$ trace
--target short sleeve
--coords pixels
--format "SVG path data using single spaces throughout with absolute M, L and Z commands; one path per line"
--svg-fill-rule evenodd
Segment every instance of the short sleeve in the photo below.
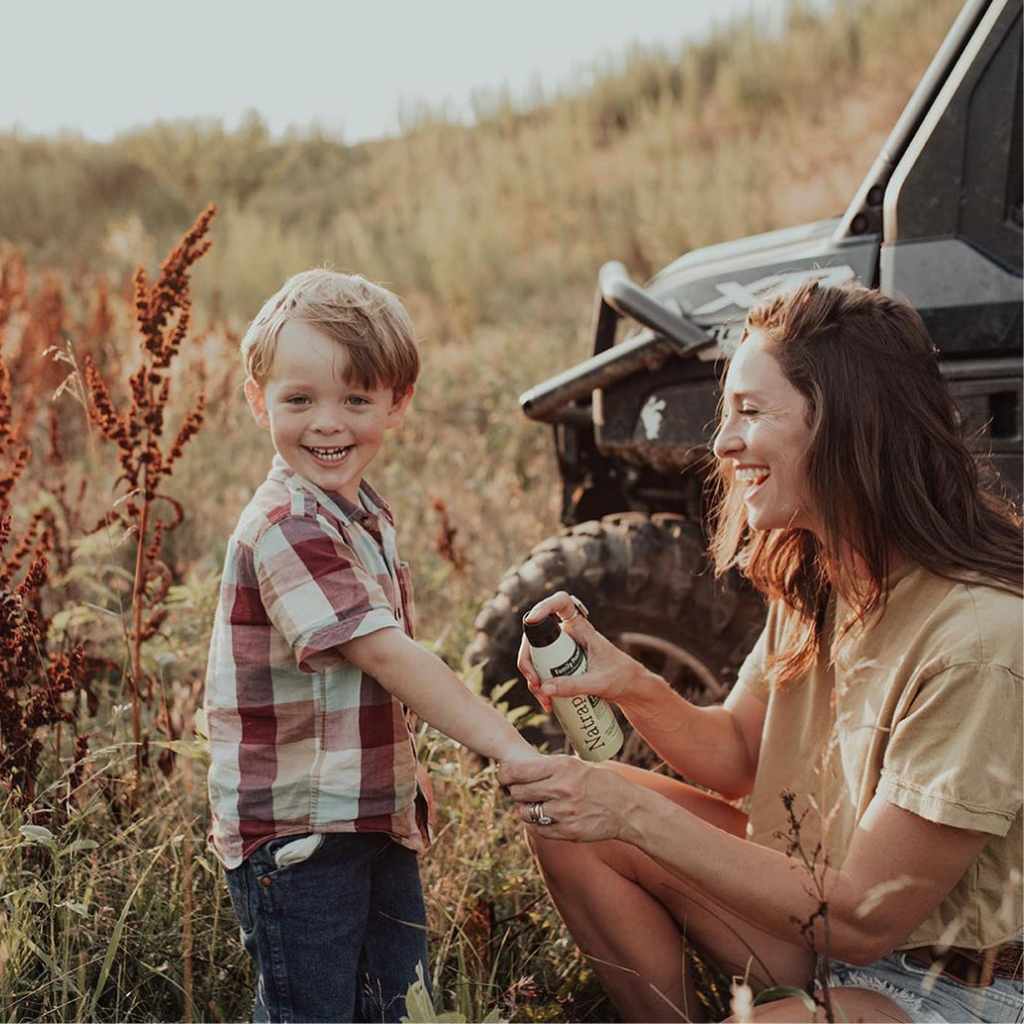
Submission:
M 321 654 L 353 639 L 389 627 L 400 628 L 382 585 L 361 563 L 352 549 L 340 537 L 328 533 L 316 520 L 294 517 L 285 519 L 269 528 L 260 539 L 254 551 L 256 572 L 261 599 L 271 621 L 293 650 L 297 666 L 304 671 L 315 671 Z
M 754 646 L 747 655 L 740 668 L 731 695 L 748 694 L 767 704 L 770 696 L 770 679 L 768 671 L 768 662 L 772 645 L 771 638 L 774 631 L 776 614 L 774 610 L 769 612 L 769 617 Z
M 947 825 L 1004 836 L 1020 812 L 1024 798 L 1024 781 L 1021 770 L 1024 717 L 1020 678 L 1003 666 L 971 663 L 950 667 L 929 678 L 922 686 L 904 716 L 894 724 L 884 758 L 878 793 L 886 800 L 924 818 Z

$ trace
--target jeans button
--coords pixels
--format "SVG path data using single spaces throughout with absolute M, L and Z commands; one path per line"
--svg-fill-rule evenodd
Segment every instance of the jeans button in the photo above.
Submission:
M 272 884 L 272 878 L 264 876 L 260 880 L 260 884 L 265 888 L 269 888 Z

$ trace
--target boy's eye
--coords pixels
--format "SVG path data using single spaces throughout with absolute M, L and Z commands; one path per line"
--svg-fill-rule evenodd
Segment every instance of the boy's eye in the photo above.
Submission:
M 299 405 L 306 404 L 309 400 L 307 396 L 301 395 L 294 395 L 296 396 L 291 396 L 286 399 L 286 404 Z
M 367 398 L 359 395 L 351 395 L 348 399 L 349 404 L 360 406 L 363 406 L 371 404 Z

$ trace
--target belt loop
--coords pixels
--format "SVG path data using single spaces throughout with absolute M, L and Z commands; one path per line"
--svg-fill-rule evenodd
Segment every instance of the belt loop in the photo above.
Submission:
M 992 983 L 996 958 L 999 951 L 1000 947 L 991 947 L 983 951 L 979 983 L 980 987 L 986 988 Z

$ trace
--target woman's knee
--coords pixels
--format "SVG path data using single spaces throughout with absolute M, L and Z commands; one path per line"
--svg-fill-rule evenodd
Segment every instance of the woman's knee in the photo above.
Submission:
M 611 842 L 581 843 L 545 838 L 534 831 L 528 837 L 528 842 L 549 887 L 554 885 L 562 889 L 573 886 L 585 887 L 592 878 L 608 867 L 615 865 L 615 857 L 609 857 Z
M 579 857 L 580 852 L 579 844 L 545 838 L 534 831 L 530 831 L 527 836 L 528 844 L 534 856 L 546 875 L 558 875 L 569 869 L 570 861 L 579 859 L 586 860 L 588 855 L 585 847 L 582 852 L 583 856 Z

